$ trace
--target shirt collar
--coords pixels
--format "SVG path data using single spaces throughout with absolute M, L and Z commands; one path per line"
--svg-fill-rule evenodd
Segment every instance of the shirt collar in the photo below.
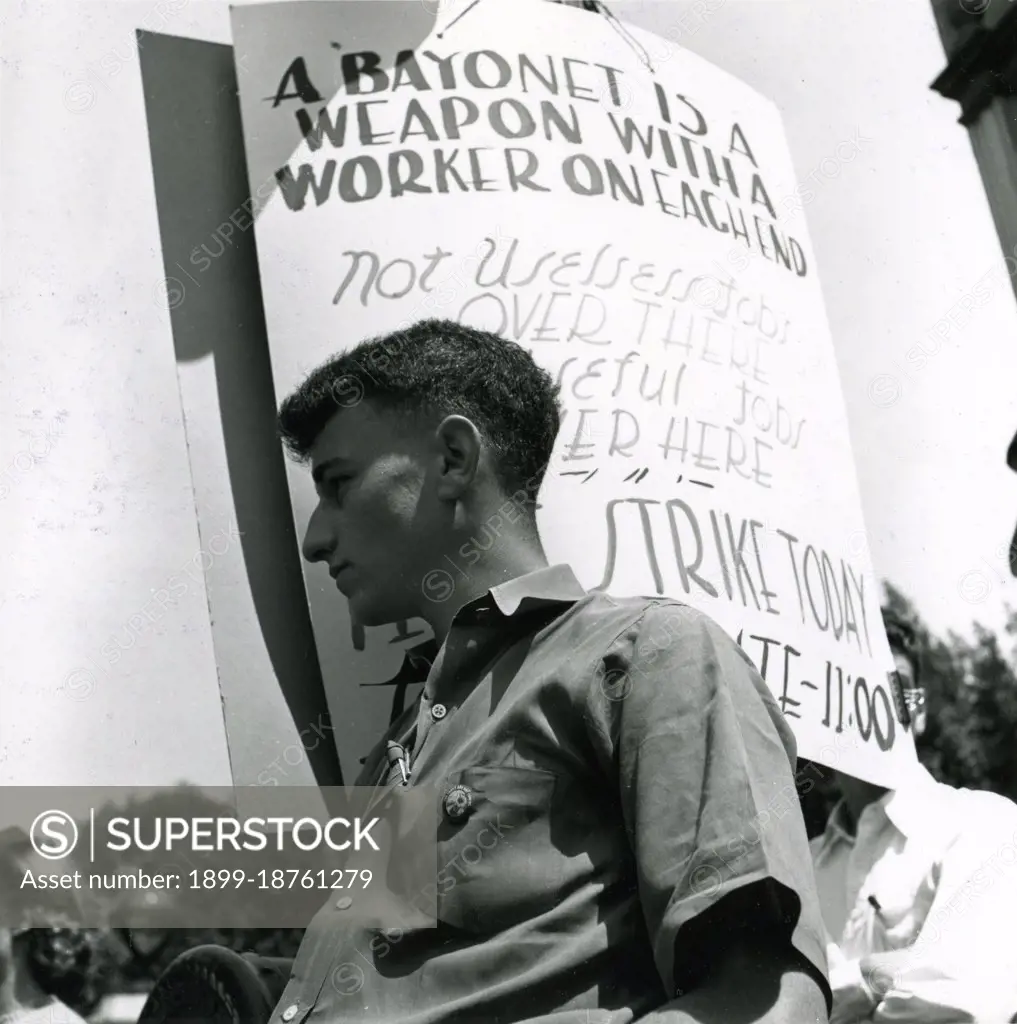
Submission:
M 563 563 L 546 567 L 515 578 L 491 588 L 489 593 L 500 612 L 507 617 L 555 604 L 573 604 L 585 596 L 586 592 L 577 579 L 569 565 Z
M 573 604 L 585 596 L 586 592 L 568 564 L 555 564 L 509 580 L 490 589 L 488 593 L 464 606 L 456 617 L 461 620 L 490 609 L 493 604 L 504 617 L 511 617 L 556 604 Z M 402 665 L 396 676 L 384 682 L 361 684 L 365 686 L 382 686 L 405 685 L 421 682 L 425 679 L 438 654 L 439 646 L 433 637 L 405 651 Z
M 919 832 L 928 830 L 944 820 L 944 815 L 949 816 L 949 812 L 943 801 L 945 788 L 928 771 L 922 764 L 916 763 L 907 773 L 896 788 L 884 797 L 884 810 L 891 823 L 906 837 L 911 838 Z
M 917 761 L 901 778 L 897 788 L 886 793 L 882 798 L 865 808 L 863 815 L 883 814 L 897 830 L 909 839 L 941 819 L 943 811 L 943 786 Z M 856 836 L 848 829 L 846 803 L 842 798 L 834 807 L 828 819 L 824 835 L 824 842 L 846 841 L 853 844 Z

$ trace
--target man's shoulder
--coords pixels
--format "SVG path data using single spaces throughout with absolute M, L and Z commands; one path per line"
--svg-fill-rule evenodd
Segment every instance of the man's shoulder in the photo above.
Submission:
M 706 612 L 673 598 L 657 595 L 617 596 L 601 591 L 590 591 L 574 606 L 574 615 L 583 628 L 594 620 L 608 633 L 618 634 L 633 632 L 650 637 L 668 637 L 675 640 L 690 639 L 707 635 L 728 644 L 735 644 L 734 639 Z
M 658 595 L 619 596 L 591 591 L 573 607 L 569 620 L 573 631 L 562 644 L 575 666 L 569 677 L 580 681 L 584 693 L 624 714 L 631 723 L 650 723 L 658 715 L 678 716 L 703 724 L 707 715 L 729 716 L 732 728 L 747 728 L 756 739 L 766 736 L 766 757 L 779 748 L 771 740 L 778 740 L 793 768 L 798 753 L 794 734 L 755 664 L 736 640 L 710 614 L 676 599 Z M 575 658 L 575 652 L 596 653 L 592 673 L 589 661 Z
M 735 639 L 706 612 L 670 597 L 645 595 L 619 597 L 601 592 L 590 592 L 574 607 L 571 622 L 572 635 L 565 641 L 592 653 L 608 673 L 631 672 L 647 680 L 657 676 L 673 681 L 681 675 L 686 690 L 691 697 L 696 678 L 703 684 L 702 698 L 707 699 L 711 686 L 748 683 L 767 700 L 770 696 L 754 664 Z
M 952 808 L 958 827 L 962 829 L 973 826 L 989 827 L 994 830 L 1017 829 L 1017 804 L 1008 798 L 992 791 L 957 788 L 941 783 L 942 787 L 952 791 Z
M 980 842 L 1017 841 L 1017 803 L 995 792 L 957 787 L 936 779 L 924 769 L 920 769 L 917 783 L 902 791 L 906 802 L 903 807 L 915 830 L 915 839 L 921 844 L 931 837 L 949 847 L 959 842 Z

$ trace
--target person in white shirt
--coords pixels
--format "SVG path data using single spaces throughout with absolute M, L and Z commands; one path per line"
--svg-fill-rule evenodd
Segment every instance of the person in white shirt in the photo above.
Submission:
M 955 788 L 938 782 L 919 764 L 893 792 L 835 771 L 842 798 L 832 812 L 824 832 L 810 843 L 826 932 L 834 1003 L 831 1024 L 849 1024 L 853 1021 L 1004 1024 L 1017 1018 L 1017 804 L 994 793 Z M 924 701 L 912 630 L 886 610 L 884 620 L 916 736 L 924 729 Z

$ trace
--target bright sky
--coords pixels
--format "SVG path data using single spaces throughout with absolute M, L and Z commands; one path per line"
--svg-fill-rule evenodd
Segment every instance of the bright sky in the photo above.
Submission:
M 799 178 L 815 195 L 805 208 L 838 360 L 875 571 L 904 589 L 932 629 L 968 632 L 973 619 L 1000 629 L 1006 600 L 1017 606 L 1015 581 L 1009 576 L 1007 549 L 1017 518 L 1017 476 L 1006 468 L 1005 450 L 1017 427 L 1017 307 L 966 130 L 957 123 L 959 108 L 928 87 L 946 63 L 928 0 L 684 0 L 610 5 L 626 21 L 671 39 L 734 74 L 779 105 Z M 904 355 L 921 340 L 933 352 L 928 332 L 982 280 L 978 295 L 988 298 L 919 370 Z M 837 162 L 838 143 L 857 139 L 855 159 Z

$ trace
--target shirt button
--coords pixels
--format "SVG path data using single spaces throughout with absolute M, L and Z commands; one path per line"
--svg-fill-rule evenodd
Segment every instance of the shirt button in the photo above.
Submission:
M 466 817 L 472 805 L 473 800 L 472 791 L 466 786 L 460 784 L 453 787 L 445 794 L 444 805 L 447 816 L 453 821 L 459 821 Z
M 290 1021 L 298 1012 L 298 1004 L 292 1004 L 283 1011 L 282 1016 L 282 1021 Z
M 351 898 L 347 896 L 344 896 L 336 901 L 335 905 L 337 909 L 344 910 L 352 906 L 353 902 Z
M 437 703 L 432 706 L 431 713 L 432 717 L 436 722 L 441 720 L 447 715 L 447 709 L 442 703 Z

